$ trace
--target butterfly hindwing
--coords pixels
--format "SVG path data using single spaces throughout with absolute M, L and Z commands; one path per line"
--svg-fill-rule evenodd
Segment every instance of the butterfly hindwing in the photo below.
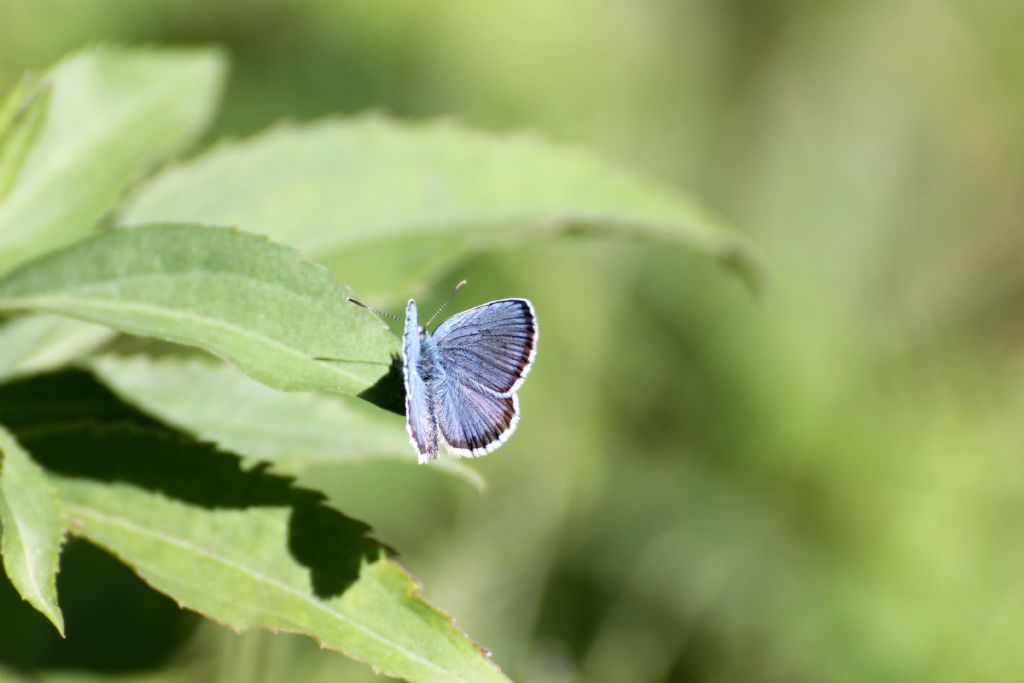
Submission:
M 490 453 L 507 440 L 515 430 L 519 419 L 518 399 L 516 395 L 502 396 L 485 389 L 471 380 L 449 370 L 448 375 L 438 398 L 438 421 L 441 434 L 450 452 L 455 455 L 472 457 Z
M 450 374 L 455 373 L 460 381 L 471 386 L 475 384 L 501 396 L 509 397 L 516 391 L 525 379 L 535 355 L 539 330 L 533 307 L 528 300 L 512 298 L 493 301 L 454 315 L 439 326 L 433 335 L 433 339 L 441 353 L 444 364 Z
M 437 457 L 438 435 L 434 398 L 417 370 L 422 351 L 417 319 L 417 312 L 415 302 L 410 300 L 407 308 L 403 341 L 403 373 L 406 395 L 406 413 L 407 429 L 411 442 L 417 451 L 419 462 L 423 463 Z

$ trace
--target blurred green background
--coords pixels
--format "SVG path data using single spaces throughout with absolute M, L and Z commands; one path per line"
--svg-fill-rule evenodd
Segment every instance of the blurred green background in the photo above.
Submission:
M 27 69 L 41 70 L 74 48 L 99 42 L 222 45 L 234 65 L 222 112 L 207 140 L 250 135 L 277 121 L 381 110 L 412 119 L 445 115 L 489 131 L 535 129 L 555 140 L 582 146 L 693 192 L 738 225 L 761 246 L 773 269 L 771 287 L 756 300 L 732 276 L 702 259 L 650 246 L 597 241 L 551 243 L 481 258 L 461 273 L 472 283 L 458 307 L 502 296 L 528 296 L 537 306 L 543 331 L 537 365 L 522 392 L 523 422 L 510 444 L 474 465 L 490 482 L 485 494 L 423 468 L 384 463 L 309 473 L 343 511 L 371 522 L 425 585 L 426 597 L 450 612 L 516 681 L 1004 681 L 1024 679 L 1024 229 L 1024 3 L 991 0 L 902 2 L 593 0 L 505 0 L 224 2 L 0 0 L 0 91 Z M 176 612 L 99 552 L 83 545 L 69 551 L 60 580 L 70 639 L 47 645 L 26 625 L 24 643 L 0 646 L 0 656 L 25 666 L 118 671 L 153 679 L 307 681 L 374 679 L 372 673 L 301 638 L 258 633 L 239 636 Z M 102 625 L 133 622 L 121 636 Z M 451 284 L 439 283 L 428 309 Z

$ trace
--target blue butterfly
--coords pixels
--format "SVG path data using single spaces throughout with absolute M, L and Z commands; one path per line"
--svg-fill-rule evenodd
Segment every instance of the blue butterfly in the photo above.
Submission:
M 535 359 L 539 329 L 534 308 L 527 299 L 509 298 L 489 302 L 454 315 L 443 323 L 431 335 L 426 328 L 447 302 L 424 325 L 419 327 L 416 302 L 410 299 L 407 305 L 403 339 L 403 373 L 406 395 L 407 432 L 422 464 L 437 458 L 439 442 L 443 440 L 449 453 L 462 457 L 476 457 L 492 452 L 508 440 L 519 422 L 518 392 Z M 452 296 L 466 284 L 463 280 L 455 289 Z

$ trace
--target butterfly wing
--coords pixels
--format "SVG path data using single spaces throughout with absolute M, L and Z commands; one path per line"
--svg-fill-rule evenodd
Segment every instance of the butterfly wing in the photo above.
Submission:
M 538 336 L 538 325 L 532 305 L 526 299 L 505 299 L 487 303 L 452 316 L 439 327 L 433 336 L 445 373 L 445 379 L 438 397 L 438 423 L 442 437 L 451 453 L 462 456 L 477 456 L 492 452 L 509 438 L 516 428 L 519 418 L 518 398 L 515 393 L 525 379 L 535 356 Z
M 417 370 L 422 352 L 415 301 L 410 300 L 407 307 L 403 339 L 403 373 L 406 395 L 406 412 L 407 430 L 412 444 L 417 451 L 419 463 L 424 463 L 437 458 L 438 433 L 433 400 L 424 381 Z
M 529 371 L 535 356 L 539 330 L 533 306 L 528 300 L 515 298 L 493 301 L 454 315 L 439 326 L 432 337 L 439 349 L 447 372 L 456 375 L 462 384 L 475 384 L 499 396 L 510 397 L 521 385 Z
M 449 371 L 440 395 L 438 420 L 440 431 L 450 453 L 460 456 L 474 457 L 490 453 L 506 441 L 514 431 L 519 421 L 518 397 L 514 394 L 508 397 L 495 394 Z

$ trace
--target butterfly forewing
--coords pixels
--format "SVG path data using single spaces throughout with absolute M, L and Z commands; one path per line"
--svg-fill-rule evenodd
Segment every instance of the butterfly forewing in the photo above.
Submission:
M 454 315 L 439 326 L 432 338 L 441 352 L 446 369 L 462 383 L 470 386 L 474 383 L 506 398 L 514 393 L 526 377 L 535 355 L 538 332 L 536 317 L 530 302 L 524 299 L 504 299 L 487 303 Z

